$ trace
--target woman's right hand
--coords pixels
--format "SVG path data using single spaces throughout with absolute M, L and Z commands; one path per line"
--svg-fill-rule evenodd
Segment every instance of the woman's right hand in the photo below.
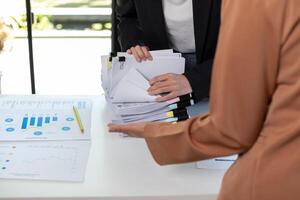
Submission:
M 131 48 L 127 50 L 127 53 L 133 55 L 135 58 L 137 62 L 145 61 L 148 60 L 152 60 L 152 57 L 149 51 L 149 48 L 145 46 L 136 45 L 135 47 L 131 47 Z

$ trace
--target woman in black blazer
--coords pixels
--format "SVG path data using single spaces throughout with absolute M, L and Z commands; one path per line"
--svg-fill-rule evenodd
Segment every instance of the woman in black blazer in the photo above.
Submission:
M 194 35 L 194 52 L 181 52 L 186 59 L 186 64 L 185 73 L 182 75 L 168 74 L 156 77 L 150 81 L 151 86 L 148 91 L 150 95 L 156 95 L 161 93 L 168 92 L 169 94 L 158 99 L 158 101 L 165 101 L 188 93 L 193 92 L 194 98 L 196 102 L 209 97 L 210 84 L 212 67 L 218 36 L 220 21 L 221 0 L 185 0 L 192 1 L 192 11 Z M 163 3 L 169 0 L 117 0 L 116 9 L 118 24 L 118 40 L 122 50 L 134 55 L 137 61 L 141 61 L 152 58 L 148 51 L 172 48 L 170 44 L 170 33 L 167 25 L 164 7 Z M 182 12 L 177 15 L 182 16 Z M 183 28 L 178 26 L 178 29 Z

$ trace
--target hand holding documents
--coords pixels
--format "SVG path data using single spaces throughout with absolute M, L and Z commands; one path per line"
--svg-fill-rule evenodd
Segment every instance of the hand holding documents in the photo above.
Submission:
M 112 119 L 113 123 L 125 123 L 151 121 L 161 121 L 174 122 L 184 120 L 189 118 L 186 110 L 178 111 L 178 109 L 185 109 L 186 107 L 195 104 L 190 94 L 185 95 L 166 102 L 156 102 L 157 96 L 150 96 L 147 91 L 150 87 L 149 80 L 159 75 L 169 73 L 180 74 L 184 73 L 185 65 L 185 59 L 181 57 L 181 53 L 175 53 L 171 50 L 163 50 L 161 51 L 154 51 L 150 52 L 153 59 L 150 61 L 137 62 L 133 56 L 125 53 L 118 53 L 115 57 L 103 56 L 102 59 L 102 86 L 105 92 L 106 99 L 110 106 L 112 111 Z M 171 117 L 168 112 L 175 112 Z
M 89 152 L 90 143 L 91 115 L 92 104 L 90 100 L 66 98 L 61 99 L 46 97 L 29 97 L 7 96 L 1 96 L 0 99 L 0 134 L 0 178 L 13 179 L 53 180 L 66 181 L 83 181 Z

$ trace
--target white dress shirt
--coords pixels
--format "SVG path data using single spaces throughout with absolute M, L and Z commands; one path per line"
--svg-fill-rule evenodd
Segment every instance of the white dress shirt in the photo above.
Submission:
M 193 5 L 192 0 L 163 0 L 163 10 L 165 18 L 167 29 L 170 44 L 172 48 L 182 53 L 195 53 L 195 37 L 194 33 L 193 10 Z

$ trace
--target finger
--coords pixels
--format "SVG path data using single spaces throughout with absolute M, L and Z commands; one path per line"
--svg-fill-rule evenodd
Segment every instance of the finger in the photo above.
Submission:
M 153 85 L 158 82 L 165 81 L 171 76 L 168 74 L 162 74 L 164 75 L 160 75 L 155 77 L 149 81 L 150 85 Z
M 149 92 L 149 95 L 153 95 L 151 96 L 158 95 L 164 93 L 169 93 L 174 91 L 172 90 L 174 90 L 172 86 L 167 86 L 169 87 L 163 87 Z
M 177 94 L 174 92 L 169 93 L 168 95 L 156 98 L 156 101 L 161 102 L 167 101 L 173 99 L 177 97 Z
M 168 81 L 163 81 L 157 82 L 150 87 L 149 87 L 147 91 L 150 92 L 154 90 L 159 89 L 165 87 L 171 86 L 175 84 L 174 82 L 170 81 L 166 80 Z
M 108 124 L 109 132 L 120 132 L 127 133 L 134 132 L 134 124 L 128 124 L 124 125 L 118 124 Z
M 128 49 L 127 52 L 128 54 L 132 54 L 132 53 L 131 49 Z
M 130 50 L 132 51 L 132 55 L 133 55 L 137 62 L 141 62 L 141 60 L 135 48 L 133 46 Z
M 131 124 L 122 125 L 112 124 L 108 124 L 109 132 L 119 132 L 128 134 L 129 136 L 136 137 L 143 137 L 143 124 L 135 123 Z
M 136 51 L 141 60 L 146 60 L 146 56 L 145 56 L 141 46 L 137 45 L 135 48 Z
M 112 124 L 108 124 L 108 131 L 111 132 L 123 132 L 123 125 Z
M 148 60 L 153 60 L 153 59 L 147 47 L 144 46 L 141 48 L 145 56 L 145 58 L 150 59 Z

